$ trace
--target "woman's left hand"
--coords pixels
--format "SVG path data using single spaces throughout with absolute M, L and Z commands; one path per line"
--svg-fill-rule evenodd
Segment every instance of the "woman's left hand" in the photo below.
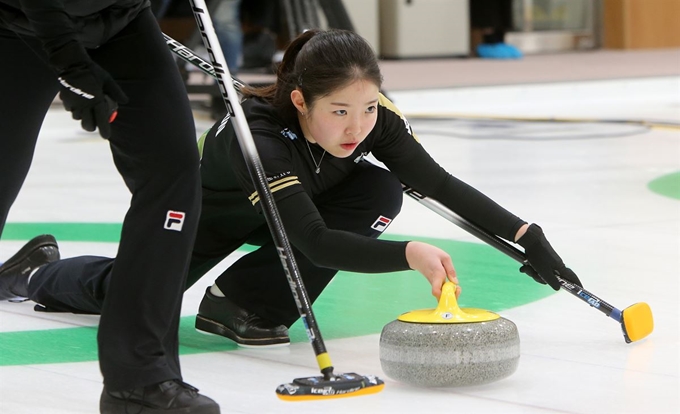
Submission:
M 561 284 L 555 275 L 558 274 L 561 278 L 578 285 L 582 287 L 580 280 L 572 270 L 566 267 L 560 256 L 555 251 L 547 240 L 541 228 L 535 224 L 531 224 L 526 231 L 516 242 L 524 247 L 526 258 L 528 259 L 530 266 L 525 265 L 520 268 L 520 271 L 530 276 L 539 283 L 550 285 L 555 290 L 560 290 Z

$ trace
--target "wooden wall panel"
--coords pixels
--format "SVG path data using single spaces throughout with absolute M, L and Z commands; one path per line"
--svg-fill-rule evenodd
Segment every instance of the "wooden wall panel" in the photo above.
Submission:
M 603 0 L 603 44 L 605 48 L 624 49 L 642 49 L 680 47 L 680 0 Z

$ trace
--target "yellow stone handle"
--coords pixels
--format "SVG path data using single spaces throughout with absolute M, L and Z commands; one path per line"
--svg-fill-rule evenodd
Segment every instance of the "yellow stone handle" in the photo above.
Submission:
M 448 281 L 442 285 L 442 293 L 439 300 L 438 306 L 434 309 L 417 310 L 400 315 L 397 319 L 404 322 L 425 323 L 460 323 L 483 322 L 498 319 L 500 316 L 492 312 L 480 309 L 469 308 L 461 309 L 458 304 L 455 294 L 457 285 L 452 282 Z

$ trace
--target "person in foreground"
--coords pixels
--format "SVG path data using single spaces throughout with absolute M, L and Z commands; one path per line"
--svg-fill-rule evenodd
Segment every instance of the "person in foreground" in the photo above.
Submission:
M 438 298 L 445 280 L 459 283 L 450 255 L 435 246 L 415 241 L 389 241 L 377 239 L 400 211 L 403 199 L 401 182 L 438 201 L 470 221 L 499 236 L 522 245 L 531 265 L 519 269 L 541 283 L 560 289 L 555 272 L 568 281 L 581 283 L 550 245 L 539 226 L 525 222 L 440 167 L 423 148 L 400 111 L 379 92 L 382 78 L 374 52 L 363 38 L 352 32 L 310 30 L 300 35 L 288 46 L 279 69 L 276 84 L 265 88 L 244 88 L 243 108 L 310 299 L 315 301 L 339 270 L 368 273 L 416 270 L 429 280 L 432 294 Z M 243 346 L 269 346 L 289 344 L 288 328 L 300 317 L 263 214 L 261 202 L 250 177 L 230 119 L 219 121 L 199 140 L 203 197 L 201 215 L 186 288 L 245 243 L 260 246 L 228 267 L 207 290 L 198 311 L 196 326 L 199 330 L 224 336 Z M 81 274 L 58 280 L 40 269 L 33 277 L 27 292 L 30 299 L 55 310 L 99 312 L 102 300 L 85 295 L 87 289 L 106 287 L 106 279 Z M 94 257 L 89 260 L 94 268 L 107 266 L 111 259 Z M 390 170 L 375 166 L 364 158 L 371 153 Z M 58 292 L 71 287 L 78 293 L 65 298 Z
M 68 111 L 88 131 L 97 131 L 109 142 L 114 162 L 132 195 L 130 207 L 124 220 L 117 258 L 100 267 L 91 266 L 88 257 L 60 260 L 57 242 L 49 235 L 38 236 L 0 267 L 0 299 L 18 296 L 33 297 L 46 277 L 55 283 L 54 294 L 67 299 L 73 290 L 63 290 L 63 281 L 73 278 L 98 278 L 104 282 L 81 293 L 99 301 L 97 312 L 101 314 L 98 332 L 98 354 L 104 385 L 100 400 L 101 413 L 126 413 L 130 412 L 216 414 L 220 412 L 218 404 L 182 381 L 178 349 L 178 331 L 182 297 L 200 211 L 200 178 L 193 117 L 181 76 L 146 0 L 109 0 L 96 2 L 80 0 L 0 0 L 0 49 L 7 58 L 0 66 L 0 180 L 0 233 L 27 174 L 44 117 L 57 94 Z

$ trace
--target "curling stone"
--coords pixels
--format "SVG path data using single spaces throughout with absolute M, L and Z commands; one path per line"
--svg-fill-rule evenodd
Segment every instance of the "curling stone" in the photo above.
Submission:
M 448 282 L 443 285 L 440 300 L 436 309 L 427 309 L 414 311 L 403 314 L 385 326 L 381 332 L 379 351 L 381 365 L 385 374 L 391 378 L 412 385 L 428 387 L 452 387 L 484 384 L 499 380 L 512 374 L 518 366 L 520 349 L 518 330 L 513 322 L 494 313 L 480 309 L 469 308 L 459 309 L 455 295 L 455 284 Z

